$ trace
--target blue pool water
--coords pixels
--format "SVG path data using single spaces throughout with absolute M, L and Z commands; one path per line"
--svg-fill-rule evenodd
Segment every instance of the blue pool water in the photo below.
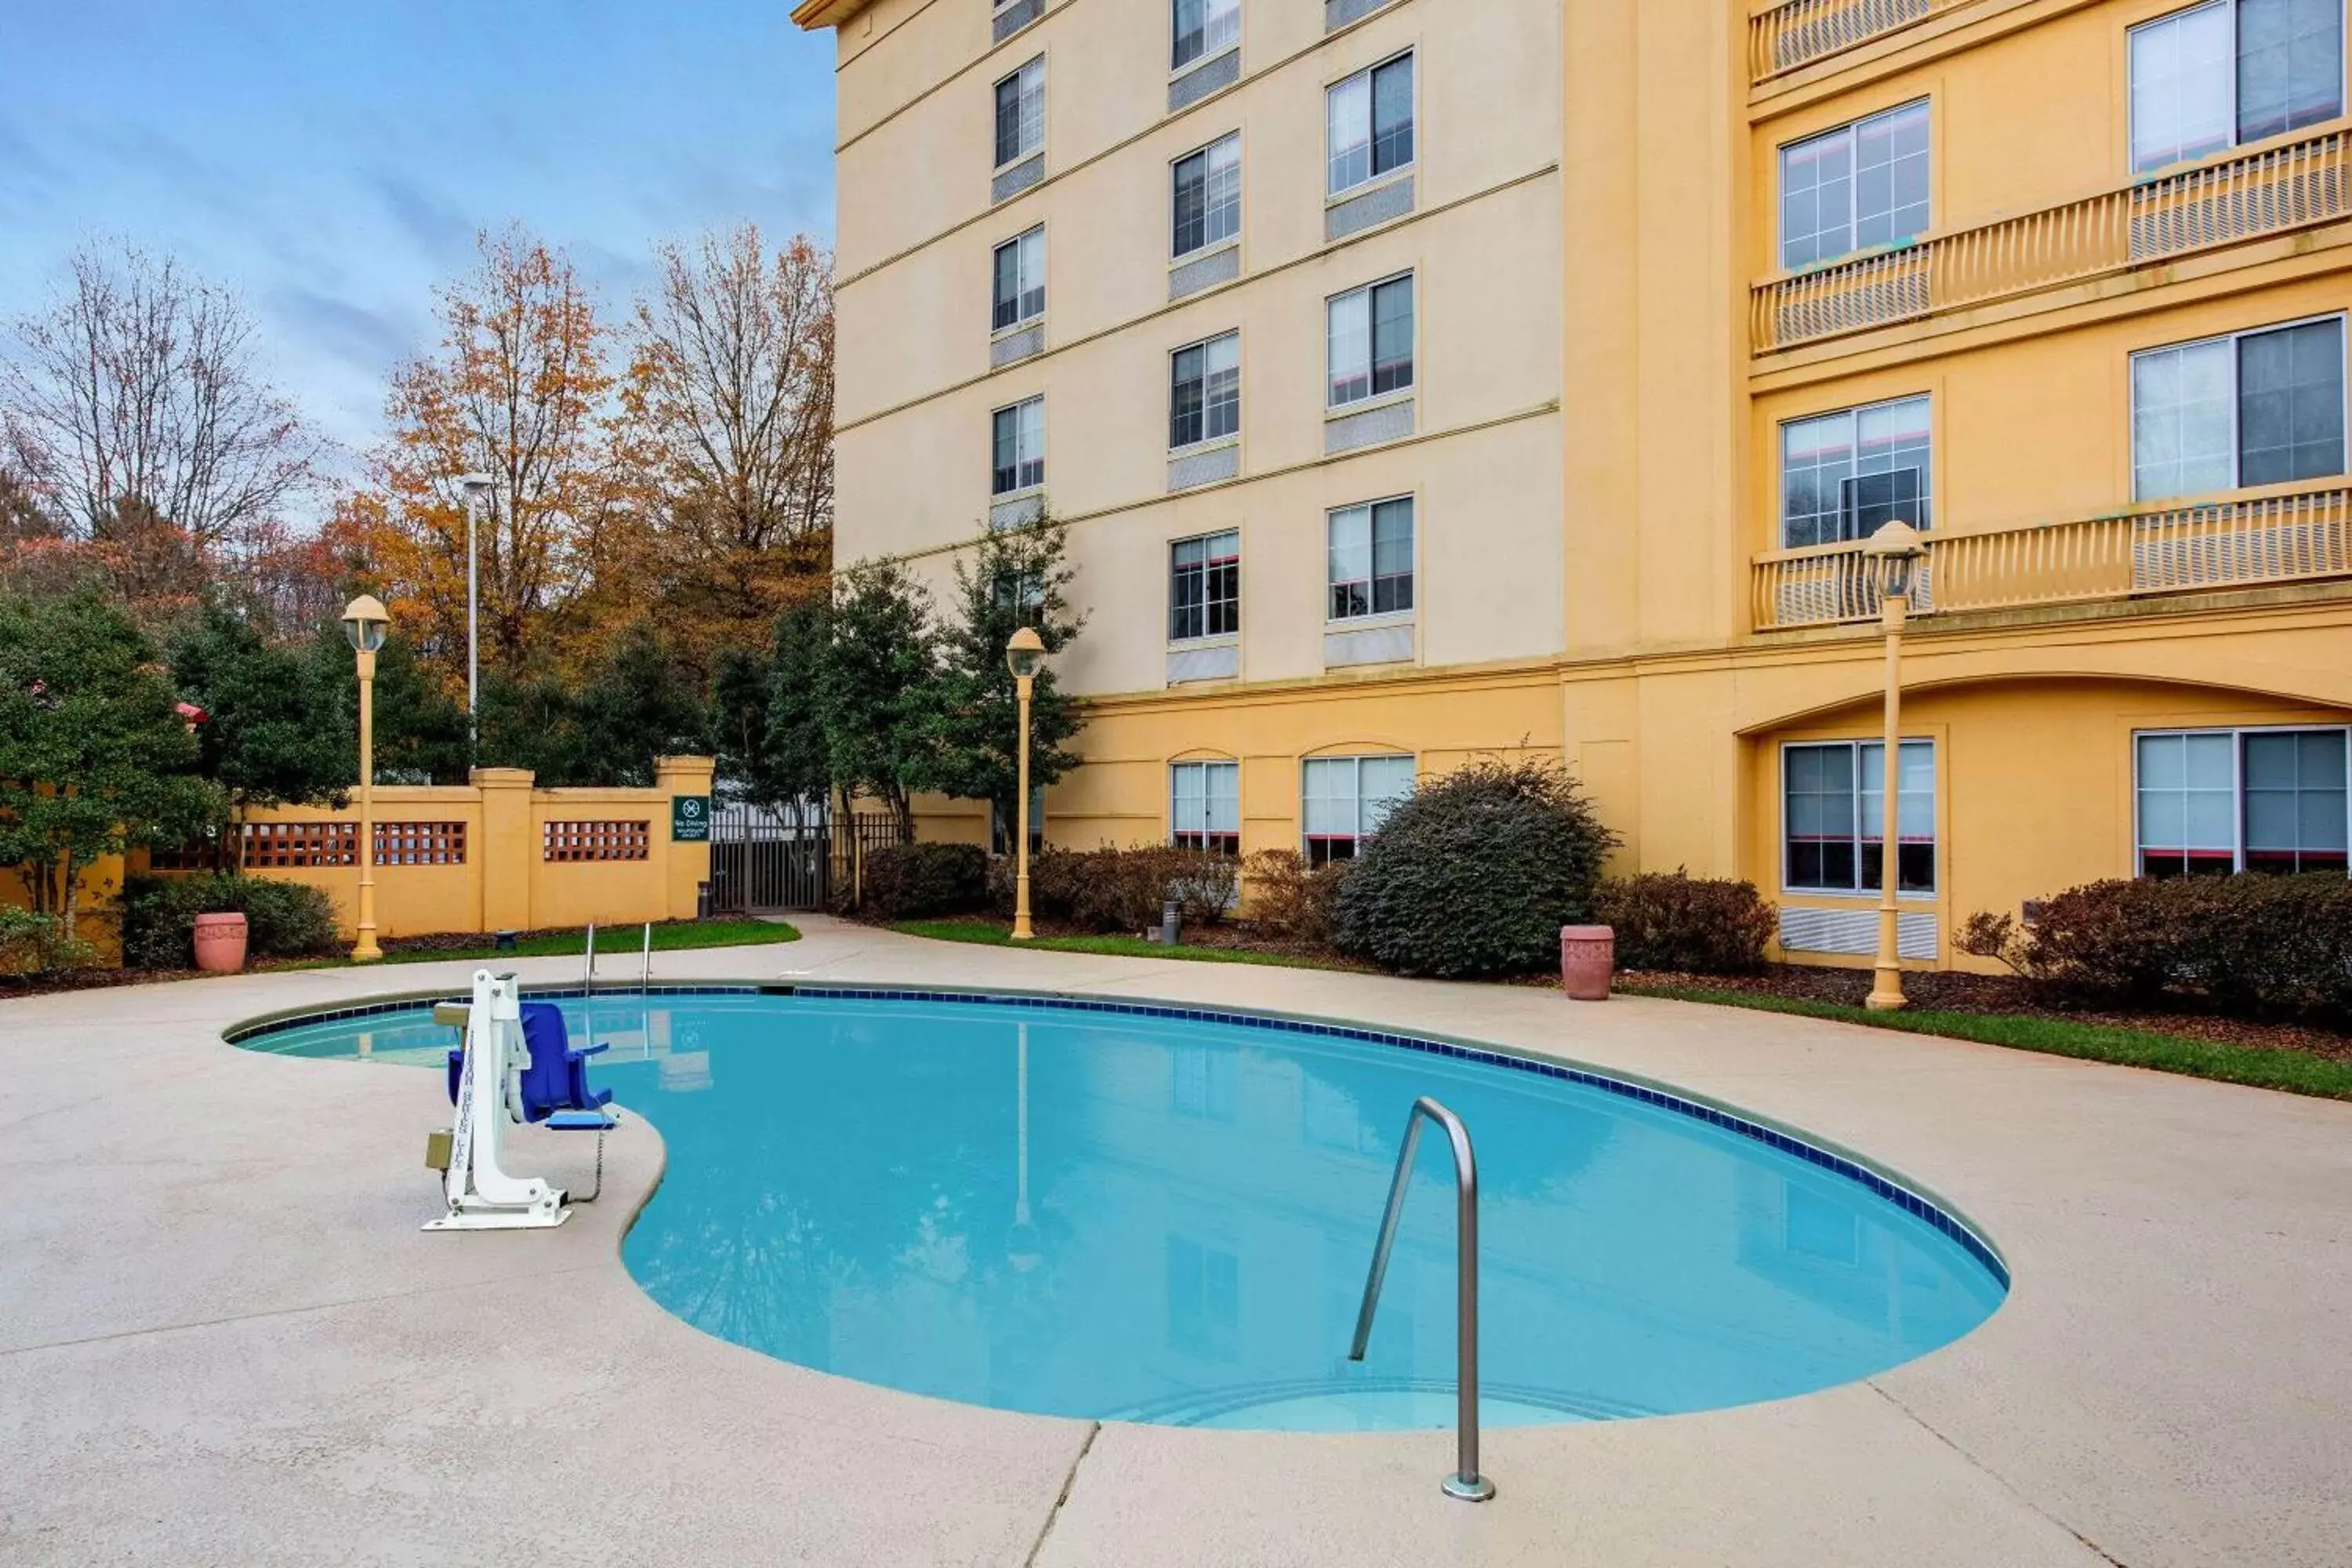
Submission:
M 574 1037 L 612 1042 L 593 1075 L 667 1139 L 667 1173 L 623 1247 L 625 1267 L 664 1308 L 713 1334 L 792 1362 L 895 1388 L 1019 1411 L 1232 1427 L 1333 1430 L 1450 1425 L 1454 1340 L 1454 1182 L 1444 1138 L 1425 1136 L 1367 1363 L 1346 1355 L 1392 1162 L 1414 1097 L 1435 1095 L 1470 1127 L 1481 1171 L 1483 1419 L 1496 1426 L 1692 1411 L 1790 1395 L 1859 1379 L 1956 1340 L 1997 1310 L 2005 1286 L 1986 1257 L 1843 1171 L 1671 1108 L 1561 1079 L 1398 1046 L 1217 1020 L 950 1001 L 827 995 L 662 995 L 566 1003 Z M 301 1026 L 245 1039 L 255 1049 L 436 1066 L 456 1037 L 421 1009 Z

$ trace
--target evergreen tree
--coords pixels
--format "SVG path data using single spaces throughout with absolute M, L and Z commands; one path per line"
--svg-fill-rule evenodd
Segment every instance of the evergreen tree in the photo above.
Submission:
M 166 653 L 180 696 L 207 714 L 197 731 L 201 773 L 221 786 L 233 811 L 292 803 L 341 805 L 355 780 L 352 740 L 340 721 L 338 694 L 315 664 L 299 651 L 271 645 L 247 619 L 217 605 L 208 605 L 173 639 Z
M 927 785 L 961 798 L 989 801 L 1000 824 L 1017 820 L 1019 722 L 1016 684 L 1006 665 L 1005 646 L 1019 626 L 1034 626 L 1050 655 L 1062 653 L 1080 633 L 1086 618 L 1069 606 L 1066 591 L 1075 575 L 1066 562 L 1066 527 L 1047 518 L 1028 526 L 988 533 L 971 563 L 957 563 L 957 616 L 941 634 L 942 672 Z M 1064 745 L 1084 727 L 1078 706 L 1058 685 L 1050 661 L 1033 682 L 1030 779 L 1034 789 L 1050 785 L 1080 765 L 1081 758 Z
M 901 562 L 885 559 L 855 565 L 837 575 L 828 637 L 816 686 L 817 708 L 827 747 L 832 783 L 845 797 L 861 793 L 884 803 L 908 837 L 912 833 L 911 794 L 933 786 L 929 763 L 938 708 L 938 635 L 929 596 Z
M 814 595 L 789 606 L 778 619 L 770 667 L 766 712 L 767 729 L 759 772 L 754 776 L 761 803 L 791 814 L 799 822 L 803 803 L 824 801 L 835 775 L 820 689 L 825 677 L 833 624 L 831 599 Z
M 458 784 L 467 782 L 473 761 L 467 719 L 457 697 L 448 692 L 420 660 L 415 643 L 396 628 L 378 654 L 373 693 L 373 757 L 377 783 Z M 314 635 L 307 656 L 312 678 L 331 698 L 329 726 L 342 777 L 355 784 L 358 776 L 356 663 L 340 620 L 324 623 Z

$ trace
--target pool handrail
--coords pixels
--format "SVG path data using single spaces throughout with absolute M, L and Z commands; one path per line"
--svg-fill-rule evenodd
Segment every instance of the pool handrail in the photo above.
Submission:
M 1349 1359 L 1360 1363 L 1364 1358 L 1410 1181 L 1423 1119 L 1435 1121 L 1445 1131 L 1453 1152 L 1457 1189 L 1457 1469 L 1442 1482 L 1442 1490 L 1459 1500 L 1486 1501 L 1495 1495 L 1494 1484 L 1480 1473 L 1477 1375 L 1478 1292 L 1477 1273 L 1477 1180 L 1474 1150 L 1468 1131 L 1458 1116 L 1432 1097 L 1419 1097 L 1409 1116 L 1361 1304 Z

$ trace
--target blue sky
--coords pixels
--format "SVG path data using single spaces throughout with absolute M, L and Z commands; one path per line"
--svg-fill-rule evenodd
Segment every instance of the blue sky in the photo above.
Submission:
M 831 242 L 833 38 L 793 27 L 789 0 L 0 0 L 0 320 L 38 307 L 71 249 L 85 237 L 129 237 L 240 291 L 261 321 L 265 367 L 354 455 L 378 437 L 385 374 L 399 360 L 433 345 L 432 288 L 469 265 L 475 231 L 519 219 L 569 252 L 615 318 L 646 280 L 651 243 L 751 218 L 777 237 L 804 228 Z

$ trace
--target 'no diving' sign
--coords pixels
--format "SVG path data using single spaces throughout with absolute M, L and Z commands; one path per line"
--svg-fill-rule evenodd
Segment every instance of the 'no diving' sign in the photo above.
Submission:
M 673 796 L 672 841 L 697 843 L 709 842 L 710 832 L 709 797 L 699 795 Z

